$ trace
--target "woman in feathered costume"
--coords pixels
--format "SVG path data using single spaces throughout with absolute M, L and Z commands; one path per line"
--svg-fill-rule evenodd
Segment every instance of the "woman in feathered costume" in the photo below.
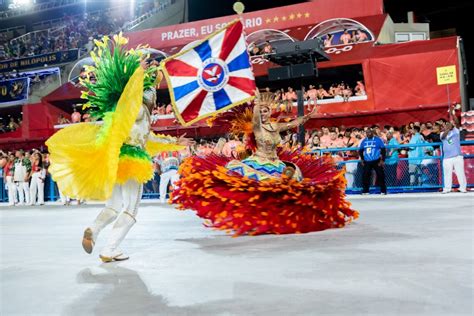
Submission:
M 155 104 L 156 98 L 155 87 L 161 78 L 157 78 L 157 68 L 146 63 L 146 56 L 138 50 L 126 51 L 123 47 L 128 40 L 120 35 L 115 35 L 113 43 L 106 37 L 96 43 L 96 49 L 90 54 L 95 63 L 95 67 L 88 67 L 87 71 L 95 76 L 95 80 L 90 80 L 90 76 L 80 82 L 89 90 L 81 96 L 89 101 L 84 106 L 95 119 L 104 124 L 80 123 L 64 128 L 51 137 L 46 143 L 49 149 L 51 164 L 49 169 L 61 192 L 68 196 L 81 199 L 106 201 L 105 207 L 84 233 L 82 244 L 85 251 L 91 253 L 99 233 L 106 226 L 115 221 L 106 246 L 100 253 L 100 258 L 105 262 L 124 260 L 129 258 L 119 249 L 119 245 L 136 221 L 137 210 L 141 198 L 143 184 L 153 177 L 153 170 L 151 157 L 160 151 L 179 150 L 190 144 L 191 140 L 154 134 L 151 130 L 150 108 Z
M 177 184 L 178 189 L 173 192 L 172 199 L 182 209 L 194 209 L 197 215 L 207 220 L 206 225 L 218 229 L 234 232 L 234 236 L 241 235 L 303 233 L 344 226 L 345 224 L 358 217 L 358 212 L 350 209 L 350 203 L 345 200 L 345 179 L 342 171 L 337 170 L 330 157 L 319 158 L 306 154 L 284 151 L 277 148 L 281 141 L 280 132 L 294 128 L 308 120 L 309 115 L 286 123 L 273 122 L 270 115 L 272 109 L 277 102 L 274 95 L 270 93 L 264 93 L 256 97 L 253 110 L 240 108 L 232 112 L 236 115 L 230 121 L 232 133 L 244 131 L 253 155 L 240 161 L 214 155 L 203 157 L 196 156 L 185 160 L 180 169 L 181 179 Z

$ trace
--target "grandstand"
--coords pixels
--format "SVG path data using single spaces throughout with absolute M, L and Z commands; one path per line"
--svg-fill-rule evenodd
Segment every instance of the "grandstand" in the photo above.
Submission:
M 100 1 L 71 0 L 63 1 L 48 1 L 44 0 L 30 6 L 4 7 L 0 15 L 0 80 L 4 88 L 21 85 L 25 89 L 13 100 L 2 98 L 0 102 L 0 124 L 7 125 L 11 117 L 22 122 L 21 128 L 14 131 L 8 131 L 0 136 L 0 143 L 16 148 L 26 146 L 41 146 L 47 137 L 53 133 L 57 117 L 61 114 L 67 117 L 72 112 L 71 96 L 81 102 L 75 95 L 77 89 L 68 90 L 69 75 L 76 64 L 87 56 L 93 45 L 93 40 L 106 35 L 173 24 L 178 24 L 184 21 L 185 0 L 166 0 L 160 1 L 144 0 L 134 1 L 133 5 L 127 1 L 114 1 L 107 3 Z M 55 90 L 72 92 L 65 98 L 48 95 Z M 49 74 L 54 69 L 54 78 Z
M 243 17 L 249 45 L 262 50 L 266 42 L 271 45 L 319 38 L 326 41 L 325 51 L 331 60 L 318 63 L 319 77 L 305 79 L 302 83 L 307 87 L 311 84 L 329 90 L 333 84 L 343 83 L 353 90 L 359 81 L 365 85 L 365 93 L 344 98 L 337 95 L 319 100 L 320 110 L 308 124 L 309 128 L 338 125 L 357 126 L 375 124 L 396 124 L 423 119 L 436 119 L 446 116 L 446 107 L 453 102 L 461 103 L 465 111 L 469 106 L 465 88 L 465 64 L 461 38 L 456 36 L 431 39 L 429 23 L 414 23 L 412 14 L 408 13 L 408 23 L 395 23 L 383 9 L 382 0 L 367 0 L 364 6 L 357 5 L 357 0 L 345 1 L 336 11 L 329 9 L 336 7 L 337 3 L 327 0 L 315 0 L 310 2 L 246 13 Z M 135 2 L 141 15 L 135 15 L 101 32 L 92 28 L 84 41 L 73 41 L 74 47 L 59 45 L 60 50 L 50 54 L 45 50 L 27 52 L 27 56 L 0 61 L 0 72 L 23 71 L 55 66 L 60 68 L 62 86 L 57 83 L 46 88 L 43 96 L 27 100 L 21 105 L 16 105 L 16 114 L 23 113 L 23 126 L 21 135 L 3 134 L 0 143 L 15 147 L 24 147 L 26 139 L 35 139 L 38 145 L 54 132 L 56 117 L 61 114 L 67 117 L 71 114 L 74 106 L 83 102 L 80 98 L 80 89 L 74 81 L 80 73 L 81 64 L 87 63 L 92 38 L 96 38 L 105 33 L 124 30 L 130 39 L 129 45 L 148 44 L 163 57 L 176 53 L 219 28 L 236 16 L 225 16 L 206 20 L 184 23 L 186 16 L 186 1 L 170 0 L 151 4 L 145 0 Z M 59 17 L 55 11 L 68 12 L 84 5 L 82 1 L 50 1 L 48 6 L 35 6 L 33 11 L 18 12 L 6 18 L 6 22 L 28 14 L 33 17 L 25 29 L 29 32 L 8 41 L 18 46 L 19 42 L 68 35 L 74 37 L 75 30 L 64 31 L 81 16 Z M 251 58 L 259 87 L 268 87 L 272 90 L 287 89 L 289 82 L 272 82 L 268 80 L 268 69 L 275 66 L 262 54 L 253 54 Z M 92 1 L 85 11 L 92 21 L 97 16 L 108 16 L 115 19 L 123 13 L 124 1 L 105 7 L 98 8 Z M 455 65 L 457 72 L 457 83 L 449 85 L 449 100 L 445 86 L 436 85 L 436 67 Z M 172 134 L 180 133 L 183 128 L 169 114 L 159 116 L 155 123 L 155 130 Z M 208 127 L 203 121 L 185 129 L 195 135 L 218 135 L 226 132 L 219 126 Z M 350 34 L 361 34 L 359 41 L 343 41 L 345 30 Z M 164 86 L 159 93 L 161 102 L 168 104 L 169 98 Z M 46 23 L 37 17 L 42 11 L 51 12 Z M 39 113 L 49 118 L 42 121 L 34 119 Z M 292 117 L 297 112 L 295 102 L 292 111 L 285 114 Z M 49 28 L 36 30 L 40 22 Z

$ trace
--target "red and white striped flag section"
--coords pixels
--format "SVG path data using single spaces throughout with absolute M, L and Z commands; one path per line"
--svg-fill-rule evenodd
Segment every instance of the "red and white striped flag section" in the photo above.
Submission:
M 165 78 L 167 82 L 173 108 L 176 116 L 182 125 L 187 126 L 206 117 L 211 116 L 253 99 L 256 86 L 241 22 L 236 20 L 192 47 L 162 61 L 161 66 Z

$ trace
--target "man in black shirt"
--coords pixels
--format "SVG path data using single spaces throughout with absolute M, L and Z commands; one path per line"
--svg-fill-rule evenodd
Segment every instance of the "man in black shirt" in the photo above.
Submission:
M 425 140 L 432 143 L 436 143 L 441 142 L 440 136 L 441 128 L 439 124 L 437 123 L 436 122 L 433 126 L 432 131 L 431 133 L 426 136 L 425 135 Z M 434 146 L 433 145 L 434 149 L 438 149 L 440 147 L 438 146 Z

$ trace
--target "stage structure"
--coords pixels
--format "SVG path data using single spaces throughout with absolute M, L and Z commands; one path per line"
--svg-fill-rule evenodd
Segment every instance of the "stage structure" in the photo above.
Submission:
M 326 61 L 330 59 L 328 55 L 324 52 L 323 44 L 320 39 L 312 39 L 307 41 L 289 42 L 278 44 L 273 47 L 274 53 L 263 56 L 273 63 L 281 67 L 268 68 L 268 77 L 270 81 L 283 80 L 287 80 L 298 81 L 298 87 L 296 91 L 297 95 L 297 109 L 299 118 L 304 116 L 304 88 L 302 84 L 302 79 L 310 77 L 318 77 L 317 65 L 319 61 Z M 305 134 L 304 125 L 298 126 L 298 139 L 302 147 L 305 145 Z

